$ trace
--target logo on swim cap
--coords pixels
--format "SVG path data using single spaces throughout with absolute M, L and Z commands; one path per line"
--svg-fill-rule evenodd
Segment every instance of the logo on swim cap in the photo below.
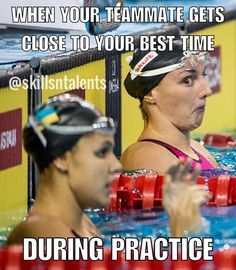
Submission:
M 154 58 L 158 56 L 159 55 L 155 52 L 150 52 L 142 58 L 136 65 L 134 68 L 135 71 L 138 72 L 142 71 L 144 67 L 150 63 Z
M 155 52 L 150 52 L 144 56 L 136 65 L 133 70 L 136 72 L 141 72 L 144 68 L 146 66 L 156 57 L 159 55 Z M 131 79 L 134 80 L 137 76 L 132 74 L 131 75 Z

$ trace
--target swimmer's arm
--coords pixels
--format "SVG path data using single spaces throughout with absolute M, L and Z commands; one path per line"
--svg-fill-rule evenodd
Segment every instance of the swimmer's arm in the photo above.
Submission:
M 176 163 L 176 157 L 171 153 L 167 150 L 161 146 L 147 142 L 143 142 L 141 143 L 137 143 L 131 146 L 122 154 L 121 161 L 122 166 L 124 171 L 128 171 L 142 169 L 149 169 L 158 172 L 158 174 L 164 174 L 168 170 L 170 166 Z

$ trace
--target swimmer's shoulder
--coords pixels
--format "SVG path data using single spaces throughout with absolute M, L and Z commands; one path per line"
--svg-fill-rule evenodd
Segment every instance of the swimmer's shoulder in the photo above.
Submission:
M 218 165 L 216 161 L 212 155 L 210 153 L 203 145 L 198 142 L 194 140 L 191 140 L 191 144 L 192 148 L 198 152 L 202 155 L 208 160 L 211 162 L 214 167 L 217 167 Z
M 168 170 L 170 166 L 176 164 L 176 157 L 169 151 L 161 145 L 149 142 L 141 141 L 143 142 L 137 142 L 129 146 L 124 152 L 121 157 L 121 162 L 124 170 L 127 171 L 142 169 L 148 169 L 153 170 L 160 174 L 164 174 Z
M 39 216 L 41 217 L 34 217 L 27 219 L 26 219 L 17 225 L 10 234 L 6 242 L 6 245 L 19 244 L 23 244 L 23 239 L 26 238 L 52 237 L 70 237 L 71 235 L 70 229 L 66 227 L 64 223 L 51 217 L 45 217 Z

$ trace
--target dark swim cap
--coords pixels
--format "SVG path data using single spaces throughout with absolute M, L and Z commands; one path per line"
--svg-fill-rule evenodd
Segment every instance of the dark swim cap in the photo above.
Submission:
M 184 56 L 182 45 L 182 40 L 174 40 L 173 45 L 173 51 L 167 51 L 169 50 L 158 52 L 160 51 L 154 51 L 142 52 L 138 49 L 134 52 L 133 57 L 130 63 L 131 70 L 128 74 L 125 80 L 124 84 L 128 94 L 135 98 L 139 98 L 141 101 L 145 95 L 155 87 L 166 75 L 169 71 L 163 73 L 158 75 L 148 76 L 147 77 L 138 75 L 132 75 L 132 71 L 138 74 L 147 71 L 159 69 L 174 65 L 180 61 Z
M 62 155 L 73 147 L 83 135 L 91 132 L 108 133 L 114 133 L 115 129 L 113 120 L 102 115 L 100 111 L 91 104 L 79 98 L 79 97 L 68 94 L 64 94 L 51 98 L 37 108 L 34 114 L 29 117 L 29 120 L 23 131 L 23 141 L 25 149 L 32 157 L 38 166 L 39 170 L 42 171 L 56 158 Z

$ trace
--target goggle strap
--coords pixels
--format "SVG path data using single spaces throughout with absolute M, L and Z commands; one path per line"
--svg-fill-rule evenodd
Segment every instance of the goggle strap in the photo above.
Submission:
M 35 133 L 37 135 L 43 146 L 45 149 L 47 146 L 47 141 L 45 137 L 39 129 L 38 130 L 37 124 L 33 117 L 31 115 L 29 118 L 29 122 Z
M 199 62 L 200 61 L 198 60 L 205 61 L 206 65 L 207 65 L 211 62 L 211 58 L 208 52 L 204 52 L 202 53 L 185 53 L 184 57 L 181 58 L 179 62 L 179 63 L 168 66 L 161 68 L 145 71 L 141 72 L 143 71 L 138 72 L 133 69 L 132 68 L 130 72 L 131 76 L 131 80 L 134 80 L 137 76 L 146 77 L 150 77 L 159 75 L 167 73 L 175 70 L 183 66 L 184 65 L 183 63 L 184 61 L 189 59 L 190 63 L 192 66 L 196 66 Z M 198 61 L 196 61 L 196 57 L 197 59 Z
M 45 128 L 50 131 L 53 131 L 55 133 L 65 135 L 76 135 L 83 134 L 85 133 L 94 131 L 93 127 L 91 126 L 84 126 L 80 127 L 70 126 L 51 126 L 45 125 Z
M 131 79 L 134 80 L 137 76 L 146 77 L 150 77 L 159 75 L 170 72 L 176 69 L 181 67 L 182 65 L 183 64 L 180 63 L 176 64 L 161 68 L 157 69 L 150 70 L 142 72 L 136 72 L 136 71 L 132 69 L 130 72 L 131 76 Z
M 41 131 L 39 130 L 38 126 L 41 125 L 47 130 L 51 131 L 54 133 L 64 135 L 75 135 L 84 134 L 90 132 L 98 132 L 104 128 L 108 128 L 112 131 L 110 133 L 114 134 L 115 132 L 115 127 L 110 127 L 110 128 L 105 125 L 104 122 L 99 123 L 95 123 L 91 126 L 82 126 L 78 127 L 74 126 L 52 126 L 45 124 L 41 122 L 35 121 L 34 117 L 30 116 L 29 119 L 29 123 L 40 140 L 45 148 L 46 148 L 47 144 L 47 141 L 45 137 Z M 111 121 L 111 118 L 107 118 L 108 121 Z

